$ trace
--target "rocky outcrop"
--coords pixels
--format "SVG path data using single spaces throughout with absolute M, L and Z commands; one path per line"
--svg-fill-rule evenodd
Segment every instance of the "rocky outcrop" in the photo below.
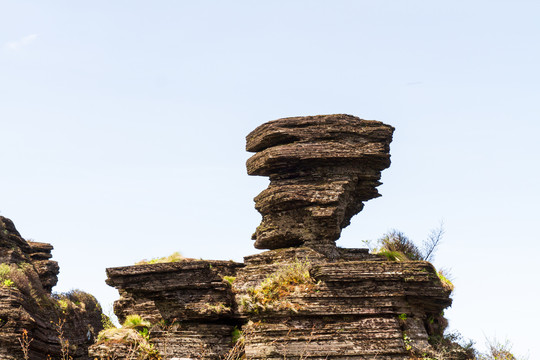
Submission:
M 276 250 L 245 258 L 246 266 L 240 273 L 234 284 L 238 304 L 244 304 L 250 301 L 259 303 L 239 307 L 239 312 L 243 318 L 252 320 L 245 330 L 248 334 L 245 349 L 247 359 L 400 359 L 410 359 L 412 347 L 425 351 L 429 350 L 428 337 L 437 327 L 442 310 L 451 304 L 450 291 L 444 288 L 431 263 L 419 261 L 394 262 L 378 256 L 357 251 L 356 259 L 329 261 L 309 248 L 299 248 L 285 251 Z M 253 290 L 260 286 L 270 274 L 299 263 L 308 263 L 312 285 L 299 291 L 292 287 L 290 292 L 280 289 L 282 296 L 274 297 L 266 304 L 262 298 L 253 297 Z
M 271 250 L 244 258 L 244 264 L 231 262 L 188 260 L 176 263 L 131 266 L 107 269 L 108 283 L 119 290 L 120 298 L 115 304 L 115 311 L 120 319 L 136 314 L 153 323 L 167 326 L 152 326 L 149 337 L 161 353 L 169 357 L 196 359 L 237 359 L 239 354 L 232 355 L 232 333 L 242 329 L 245 359 L 370 359 L 403 360 L 411 358 L 415 351 L 421 354 L 430 351 L 429 336 L 441 334 L 446 324 L 441 312 L 451 304 L 450 292 L 441 281 L 432 265 L 423 261 L 394 262 L 383 256 L 370 254 L 367 249 L 344 249 L 334 246 L 342 230 L 363 206 L 363 202 L 376 197 L 381 171 L 390 165 L 389 149 L 393 128 L 376 121 L 368 121 L 347 115 L 327 115 L 275 120 L 260 126 L 247 136 L 247 149 L 256 153 L 247 162 L 248 174 L 270 176 L 270 186 L 255 198 L 256 207 L 264 217 L 254 236 L 255 247 Z M 96 344 L 90 352 L 103 359 L 112 352 L 125 354 L 129 347 L 114 342 Z
M 364 120 L 347 114 L 285 118 L 269 122 L 260 126 L 248 135 L 246 149 L 251 152 L 257 152 L 247 162 L 248 175 L 270 176 L 270 186 L 255 198 L 256 208 L 264 217 L 253 236 L 256 249 L 274 249 L 298 246 L 307 246 L 329 253 L 334 252 L 334 242 L 340 237 L 341 229 L 349 225 L 351 217 L 361 211 L 365 201 L 380 196 L 376 188 L 379 184 L 381 171 L 390 165 L 389 145 L 392 139 L 393 128 L 380 122 Z
M 23 359 L 23 347 L 19 341 L 26 332 L 29 343 L 27 347 L 29 359 L 38 360 L 46 359 L 49 355 L 53 358 L 60 358 L 66 351 L 74 359 L 89 359 L 87 349 L 94 340 L 94 335 L 101 331 L 101 309 L 94 296 L 78 291 L 73 291 L 67 294 L 51 294 L 51 289 L 56 283 L 59 269 L 57 262 L 50 260 L 53 247 L 49 244 L 25 241 L 14 226 L 12 221 L 4 217 L 0 217 L 0 359 L 7 360 Z
M 239 323 L 235 310 L 236 306 L 230 283 L 238 271 L 244 265 L 231 261 L 210 261 L 187 259 L 180 262 L 137 265 L 107 269 L 107 284 L 119 289 L 120 299 L 113 304 L 115 312 L 121 323 L 129 315 L 139 315 L 152 324 L 149 335 L 150 339 L 165 356 L 204 359 L 218 359 L 227 354 L 231 346 L 233 330 Z M 96 357 L 103 356 L 109 351 L 108 344 L 98 344 L 89 351 Z M 124 352 L 129 350 L 129 346 L 125 346 Z
M 28 242 L 31 248 L 30 256 L 41 281 L 43 287 L 47 292 L 51 293 L 52 289 L 58 282 L 59 267 L 56 261 L 51 260 L 53 247 L 51 244 L 29 241 Z

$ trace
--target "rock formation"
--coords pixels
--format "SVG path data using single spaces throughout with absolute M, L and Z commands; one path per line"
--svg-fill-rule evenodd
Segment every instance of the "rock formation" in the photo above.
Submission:
M 208 261 L 191 259 L 180 262 L 137 265 L 107 269 L 107 284 L 119 289 L 120 299 L 115 302 L 114 310 L 121 323 L 129 315 L 139 315 L 153 324 L 150 334 L 150 338 L 167 358 L 173 357 L 219 359 L 226 355 L 231 346 L 233 329 L 240 324 L 236 315 L 234 298 L 228 278 L 233 279 L 237 271 L 244 265 L 230 261 Z M 94 345 L 90 350 L 91 355 L 105 359 L 114 351 L 118 354 L 117 349 L 111 349 L 109 343 Z M 129 346 L 122 351 L 127 351 Z
M 161 353 L 169 357 L 196 359 L 238 359 L 231 341 L 236 328 L 243 330 L 245 359 L 367 359 L 400 360 L 410 359 L 415 350 L 430 353 L 429 337 L 441 334 L 447 322 L 440 313 L 451 304 L 450 291 L 441 281 L 432 265 L 423 261 L 396 262 L 379 255 L 370 254 L 367 249 L 345 249 L 334 246 L 342 230 L 363 206 L 363 202 L 376 197 L 381 171 L 389 166 L 389 149 L 393 128 L 376 121 L 368 121 L 347 115 L 328 115 L 275 120 L 260 126 L 247 136 L 247 149 L 256 153 L 247 162 L 248 174 L 270 176 L 270 186 L 255 198 L 256 207 L 264 217 L 254 236 L 256 247 L 271 250 L 244 258 L 244 264 L 219 261 L 187 260 L 177 263 L 132 266 L 107 269 L 108 283 L 119 290 L 120 298 L 115 304 L 115 311 L 120 319 L 137 313 L 155 324 L 166 323 L 167 327 L 153 326 L 149 336 Z M 91 355 L 104 359 L 112 352 L 126 354 L 116 343 L 96 344 L 91 349 Z
M 319 253 L 309 248 L 295 248 L 284 250 L 274 250 L 244 258 L 246 267 L 241 270 L 234 284 L 238 304 L 253 303 L 239 307 L 239 313 L 252 321 L 243 329 L 249 334 L 246 338 L 245 351 L 246 359 L 370 359 L 401 360 L 410 359 L 413 347 L 422 351 L 429 351 L 428 336 L 441 332 L 446 324 L 441 315 L 442 310 L 451 304 L 450 291 L 443 286 L 431 264 L 422 261 L 394 262 L 380 256 L 368 254 L 367 250 L 344 253 L 341 259 L 330 261 Z M 312 281 L 310 286 L 297 291 L 298 285 L 290 287 L 291 291 L 263 305 L 264 300 L 253 296 L 253 289 L 258 289 L 268 279 L 268 275 L 300 264 L 307 264 Z
M 93 296 L 79 291 L 73 291 L 67 294 L 51 294 L 52 287 L 56 285 L 59 268 L 57 262 L 50 260 L 53 247 L 49 244 L 27 241 L 22 238 L 11 220 L 0 216 L 0 360 L 16 360 L 23 359 L 23 350 L 19 341 L 26 330 L 29 342 L 28 353 L 29 359 L 38 360 L 46 359 L 48 355 L 56 359 L 62 356 L 62 344 L 69 342 L 69 354 L 74 359 L 89 359 L 87 349 L 101 329 L 101 308 Z
M 273 249 L 304 245 L 321 250 L 332 249 L 343 228 L 350 224 L 350 218 L 362 210 L 364 201 L 380 196 L 376 188 L 380 183 L 380 172 L 390 165 L 389 145 L 392 139 L 393 128 L 380 122 L 363 120 L 351 115 L 331 115 L 285 118 L 269 122 L 260 126 L 248 135 L 246 149 L 251 152 L 257 152 L 247 162 L 248 174 L 270 176 L 270 186 L 255 198 L 256 209 L 264 216 L 253 237 L 257 249 Z
M 59 357 L 61 346 L 53 323 L 65 318 L 64 331 L 73 347 L 73 359 L 213 359 L 279 360 L 286 359 L 360 359 L 407 360 L 413 357 L 433 357 L 430 340 L 441 335 L 447 323 L 441 312 L 451 304 L 450 289 L 441 281 L 432 265 L 424 261 L 391 261 L 382 255 L 370 254 L 367 249 L 345 249 L 334 246 L 342 230 L 363 207 L 363 202 L 379 196 L 377 190 L 382 170 L 390 166 L 389 149 L 393 128 L 376 121 L 367 121 L 348 115 L 327 115 L 281 119 L 261 125 L 247 136 L 247 149 L 256 153 L 247 162 L 248 174 L 270 176 L 270 186 L 255 198 L 256 207 L 264 218 L 254 234 L 255 247 L 270 250 L 243 258 L 244 262 L 185 259 L 178 262 L 143 264 L 107 269 L 107 283 L 119 290 L 120 299 L 115 302 L 114 310 L 120 321 L 137 317 L 140 324 L 105 330 L 94 344 L 91 330 L 98 329 L 99 305 L 89 300 L 90 295 L 79 293 L 52 298 L 50 292 L 57 280 L 58 266 L 51 258 L 52 245 L 25 241 L 8 219 L 0 218 L 0 307 L 0 360 L 23 359 L 18 339 L 26 328 L 33 340 L 29 349 L 31 360 L 43 359 L 45 354 Z M 464 354 L 445 358 L 456 360 L 469 359 Z M 85 306 L 75 306 L 76 299 L 84 300 Z M 242 340 L 234 342 L 241 332 Z

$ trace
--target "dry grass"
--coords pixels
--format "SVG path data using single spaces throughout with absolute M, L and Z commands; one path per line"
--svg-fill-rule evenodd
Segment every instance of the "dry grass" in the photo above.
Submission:
M 286 299 L 290 294 L 312 292 L 316 285 L 315 280 L 311 277 L 310 272 L 311 266 L 309 262 L 296 260 L 296 261 L 280 268 L 270 275 L 260 284 L 257 287 L 248 289 L 247 294 L 239 297 L 240 307 L 242 311 L 254 313 L 267 310 L 282 310 L 286 309 L 295 312 L 299 310 L 299 305 L 293 303 Z
M 170 255 L 165 257 L 155 258 L 148 260 L 144 259 L 134 264 L 137 265 L 151 264 L 162 263 L 179 262 L 184 260 L 184 257 L 178 252 L 174 252 L 174 253 Z
M 17 264 L 8 264 L 4 263 L 0 264 L 0 287 L 12 287 L 18 289 L 21 293 L 30 297 L 39 304 L 48 298 L 47 293 L 43 288 L 39 277 L 32 264 L 27 263 L 23 263 Z
M 122 328 L 111 327 L 101 331 L 98 335 L 96 344 L 110 344 L 113 349 L 115 344 L 124 344 L 129 350 L 129 359 L 148 360 L 161 360 L 162 356 L 155 346 L 150 340 L 149 333 L 149 329 L 152 325 L 148 321 L 143 319 L 138 315 L 128 315 L 124 323 Z

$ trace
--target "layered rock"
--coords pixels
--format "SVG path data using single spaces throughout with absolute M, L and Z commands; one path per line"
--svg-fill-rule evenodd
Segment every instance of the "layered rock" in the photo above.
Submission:
M 120 299 L 115 302 L 114 309 L 121 323 L 129 315 L 138 315 L 151 323 L 150 340 L 154 343 L 164 356 L 171 356 L 202 359 L 218 359 L 225 355 L 231 347 L 233 330 L 239 323 L 236 317 L 234 296 L 231 290 L 230 282 L 243 265 L 230 261 L 184 260 L 180 262 L 137 265 L 107 269 L 107 284 L 119 289 Z M 91 355 L 104 358 L 108 351 L 107 344 L 99 344 L 91 348 Z
M 270 186 L 255 198 L 256 208 L 264 217 L 254 236 L 256 248 L 271 250 L 244 258 L 244 263 L 186 260 L 176 263 L 131 266 L 107 269 L 108 283 L 119 290 L 120 298 L 115 304 L 115 311 L 121 320 L 128 315 L 138 314 L 155 324 L 164 323 L 165 327 L 152 327 L 150 337 L 164 356 L 194 359 L 237 359 L 240 354 L 230 354 L 232 335 L 236 327 L 243 330 L 245 359 L 360 359 L 409 360 L 415 351 L 430 353 L 429 336 L 441 334 L 447 323 L 440 313 L 451 304 L 450 292 L 441 281 L 432 265 L 422 261 L 393 262 L 382 256 L 370 254 L 367 249 L 341 249 L 334 245 L 341 231 L 362 208 L 364 201 L 377 197 L 381 171 L 390 165 L 389 149 L 393 128 L 380 122 L 363 120 L 349 115 L 327 115 L 280 119 L 260 126 L 247 136 L 247 150 L 257 153 L 247 161 L 248 174 L 270 176 Z M 95 356 L 104 359 L 112 353 L 125 355 L 129 348 L 114 342 L 97 344 L 90 350 Z
M 363 120 L 353 116 L 340 114 L 287 118 L 271 121 L 260 126 L 248 135 L 246 149 L 251 152 L 257 152 L 247 162 L 248 175 L 270 176 L 270 186 L 255 198 L 256 209 L 264 216 L 253 237 L 257 249 L 274 249 L 295 246 L 307 246 L 331 253 L 343 227 L 349 225 L 351 217 L 363 209 L 363 202 L 380 196 L 376 188 L 380 183 L 380 172 L 390 165 L 389 145 L 392 139 L 393 128 L 380 122 Z
M 50 260 L 53 247 L 49 244 L 26 241 L 16 229 L 12 221 L 4 217 L 0 218 L 0 359 L 7 360 L 23 359 L 23 348 L 19 341 L 25 331 L 30 342 L 27 347 L 29 359 L 38 360 L 45 359 L 49 355 L 54 358 L 62 357 L 62 344 L 70 343 L 66 349 L 73 359 L 89 359 L 87 349 L 94 340 L 94 335 L 101 331 L 101 308 L 93 296 L 79 291 L 74 291 L 65 295 L 51 294 L 51 289 L 56 283 L 59 269 L 57 262 Z
M 276 250 L 246 258 L 246 266 L 240 273 L 234 284 L 238 303 L 244 304 L 249 300 L 260 304 L 239 307 L 239 312 L 243 318 L 252 320 L 250 325 L 244 328 L 247 333 L 245 351 L 247 359 L 386 359 L 401 360 L 410 359 L 412 347 L 425 351 L 429 350 L 428 338 L 437 328 L 442 310 L 451 304 L 450 291 L 444 287 L 431 264 L 419 261 L 393 262 L 379 256 L 358 252 L 356 259 L 329 261 L 311 249 L 301 248 L 295 250 Z M 298 263 L 309 263 L 312 285 L 289 293 L 281 291 L 282 295 L 263 305 L 261 299 L 253 297 L 253 290 L 267 279 L 269 274 Z

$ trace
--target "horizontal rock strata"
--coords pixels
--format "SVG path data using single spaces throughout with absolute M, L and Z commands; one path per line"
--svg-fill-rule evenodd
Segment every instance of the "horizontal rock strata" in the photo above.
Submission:
M 353 116 L 341 114 L 287 118 L 271 121 L 260 126 L 248 135 L 246 149 L 256 153 L 247 162 L 248 174 L 270 176 L 270 186 L 255 198 L 256 209 L 264 216 L 253 237 L 257 249 L 274 249 L 295 246 L 306 246 L 331 251 L 343 228 L 349 224 L 351 217 L 362 210 L 364 201 L 380 196 L 376 188 L 380 183 L 380 172 L 390 165 L 389 145 L 392 139 L 393 128 L 380 122 L 363 120 Z
M 115 302 L 114 309 L 121 322 L 129 315 L 139 315 L 154 325 L 166 324 L 162 326 L 153 326 L 150 335 L 152 341 L 165 356 L 171 356 L 202 359 L 218 359 L 226 354 L 231 347 L 232 333 L 237 324 L 234 299 L 230 283 L 224 277 L 234 277 L 243 264 L 227 261 L 184 260 L 180 262 L 139 265 L 107 269 L 107 283 L 119 290 L 120 299 Z M 94 354 L 98 354 L 93 347 Z
M 416 348 L 429 349 L 428 338 L 430 329 L 434 328 L 433 322 L 438 321 L 442 310 L 451 304 L 448 291 L 442 285 L 432 265 L 426 262 L 391 262 L 370 254 L 364 260 L 327 262 L 310 260 L 311 266 L 310 272 L 315 284 L 310 290 L 287 294 L 279 300 L 285 307 L 276 306 L 256 310 L 239 308 L 241 315 L 253 322 L 245 329 L 249 334 L 245 350 L 247 359 L 309 359 L 410 359 L 409 345 L 413 344 Z M 306 251 L 301 251 L 287 261 L 282 255 L 276 254 L 284 262 L 268 264 L 264 260 L 258 261 L 257 257 L 270 257 L 272 252 L 249 257 L 247 266 L 242 271 L 234 284 L 239 302 L 250 294 L 250 290 L 261 284 L 268 274 L 305 258 Z
M 0 264 L 2 268 L 0 286 L 0 360 L 20 360 L 24 356 L 20 342 L 23 332 L 27 332 L 30 343 L 28 349 L 29 359 L 36 360 L 46 359 L 49 355 L 53 358 L 60 358 L 62 353 L 61 345 L 62 341 L 69 341 L 69 355 L 74 359 L 89 359 L 87 349 L 101 329 L 101 308 L 93 296 L 82 292 L 76 291 L 64 296 L 51 294 L 51 289 L 56 283 L 59 269 L 57 262 L 50 260 L 53 247 L 49 244 L 26 241 L 15 228 L 12 221 L 4 217 L 0 217 Z
M 451 304 L 450 291 L 442 283 L 432 265 L 422 261 L 393 262 L 382 256 L 370 254 L 367 249 L 341 249 L 334 245 L 341 231 L 362 208 L 365 201 L 377 197 L 381 171 L 390 165 L 389 147 L 394 129 L 380 122 L 363 120 L 349 115 L 325 115 L 281 119 L 261 125 L 247 136 L 247 151 L 256 152 L 247 162 L 248 174 L 270 177 L 270 186 L 255 198 L 256 208 L 264 218 L 253 236 L 256 248 L 271 250 L 244 258 L 244 263 L 187 260 L 176 263 L 133 266 L 107 269 L 108 284 L 119 289 L 120 299 L 115 304 L 115 311 L 121 320 L 131 314 L 137 314 L 154 323 L 165 323 L 165 327 L 151 327 L 150 339 L 166 357 L 193 359 L 244 359 L 248 360 L 279 359 L 358 359 L 409 360 L 415 351 L 430 352 L 429 335 L 441 335 L 446 322 L 440 313 Z M 113 343 L 109 347 L 99 344 L 91 348 L 91 353 L 104 358 L 105 354 L 126 352 Z M 243 331 L 244 354 L 231 355 L 233 332 Z

